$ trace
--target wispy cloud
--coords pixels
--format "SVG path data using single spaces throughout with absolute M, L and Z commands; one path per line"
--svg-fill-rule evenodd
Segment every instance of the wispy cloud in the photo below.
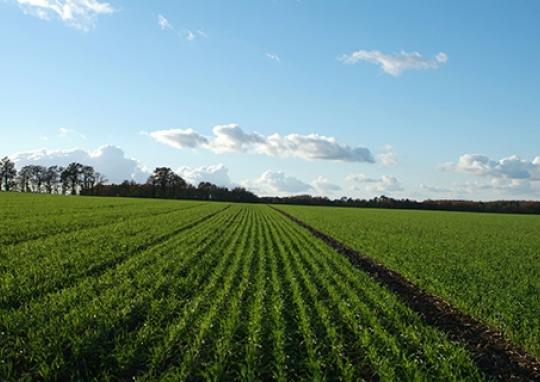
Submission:
M 368 50 L 359 50 L 350 54 L 346 54 L 340 57 L 340 60 L 347 64 L 355 64 L 362 61 L 379 65 L 384 72 L 393 76 L 398 76 L 403 72 L 407 70 L 418 70 L 435 69 L 448 61 L 448 57 L 445 53 L 441 52 L 436 55 L 432 58 L 426 58 L 417 52 L 412 52 L 408 53 L 404 51 L 393 54 L 386 54 L 376 50 L 366 51 Z
M 177 30 L 173 24 L 164 16 L 158 13 L 158 18 L 157 22 L 161 30 L 169 30 L 177 34 L 177 36 L 190 42 L 195 40 L 198 38 L 207 38 L 208 36 L 204 31 L 200 30 L 193 31 L 189 29 L 182 31 Z
M 295 157 L 310 160 L 327 160 L 347 162 L 359 162 L 374 163 L 375 159 L 369 149 L 362 147 L 352 147 L 348 145 L 339 143 L 335 138 L 316 134 L 303 135 L 299 134 L 292 134 L 286 135 L 274 134 L 267 136 L 256 133 L 248 133 L 235 124 L 214 126 L 212 137 L 206 137 L 191 129 L 175 129 L 150 132 L 149 135 L 157 141 L 175 148 L 196 148 L 201 147 L 219 154 L 226 153 L 254 153 L 282 157 Z
M 279 63 L 281 62 L 280 58 L 277 54 L 268 52 L 267 51 L 266 56 L 271 60 Z
M 82 30 L 87 31 L 94 27 L 98 16 L 106 14 L 111 14 L 116 11 L 111 4 L 106 2 L 102 2 L 98 0 L 16 0 L 25 13 L 36 16 L 44 20 L 50 20 L 53 18 L 57 18 L 68 25 Z
M 170 22 L 163 16 L 160 13 L 158 16 L 158 24 L 162 30 L 171 29 L 169 30 L 174 30 L 174 28 Z
M 58 137 L 63 138 L 73 137 L 77 137 L 82 139 L 86 139 L 86 136 L 83 134 L 73 129 L 61 128 L 59 128 L 58 131 Z
M 189 41 L 193 41 L 196 37 L 194 33 L 190 30 L 187 30 L 184 34 L 185 39 Z

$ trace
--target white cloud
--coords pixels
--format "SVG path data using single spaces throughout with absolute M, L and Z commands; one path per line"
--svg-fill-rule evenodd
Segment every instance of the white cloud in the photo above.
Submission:
M 87 31 L 93 27 L 99 15 L 107 14 L 111 14 L 115 11 L 111 4 L 97 0 L 16 0 L 25 13 L 33 15 L 45 20 L 49 20 L 53 17 L 56 17 L 67 24 L 76 28 Z
M 384 72 L 393 76 L 399 76 L 403 71 L 410 70 L 418 70 L 435 69 L 448 61 L 448 56 L 442 52 L 438 53 L 434 58 L 426 58 L 417 52 L 406 53 L 404 50 L 394 54 L 385 54 L 377 50 L 359 50 L 349 54 L 343 55 L 340 59 L 347 64 L 355 64 L 361 61 L 372 63 L 379 65 Z
M 72 162 L 77 162 L 94 167 L 96 171 L 104 174 L 109 181 L 115 183 L 119 183 L 125 180 L 134 180 L 140 182 L 144 182 L 148 176 L 148 172 L 141 163 L 134 159 L 127 158 L 123 150 L 115 146 L 106 145 L 100 147 L 94 151 L 87 151 L 82 149 L 60 150 L 52 150 L 42 149 L 31 151 L 17 153 L 9 157 L 16 163 L 18 168 L 25 165 L 36 164 L 47 166 L 57 165 L 64 166 Z
M 454 193 L 456 189 L 461 194 L 472 194 L 478 196 L 483 195 L 503 197 L 515 195 L 532 197 L 538 197 L 540 194 L 540 156 L 535 157 L 532 161 L 522 159 L 516 155 L 511 156 L 497 160 L 490 159 L 488 156 L 476 154 L 465 154 L 459 157 L 457 163 L 447 163 L 440 166 L 444 170 L 465 173 L 482 179 L 486 179 L 488 182 L 475 182 L 458 185 L 451 188 Z
M 262 145 L 265 143 L 265 138 L 257 133 L 245 133 L 237 124 L 229 124 L 227 125 L 219 125 L 214 127 L 213 130 L 214 137 L 208 140 L 210 141 L 209 148 L 217 153 L 248 152 L 253 146 Z
M 191 129 L 172 129 L 170 130 L 165 130 L 155 131 L 148 134 L 153 138 L 159 142 L 170 146 L 178 149 L 187 148 L 195 148 L 204 145 L 208 144 L 208 140 L 204 137 Z
M 465 154 L 459 157 L 457 164 L 449 163 L 442 165 L 442 169 L 466 173 L 478 176 L 486 176 L 495 178 L 518 179 L 531 179 L 540 180 L 540 156 L 536 157 L 532 161 L 524 160 L 519 157 L 514 155 L 498 160 L 493 160 L 484 155 L 474 154 Z
M 158 23 L 159 27 L 163 30 L 170 29 L 170 30 L 174 30 L 174 28 L 170 22 L 163 16 L 160 13 L 158 16 Z
M 263 196 L 272 195 L 276 195 L 280 196 L 287 195 L 305 193 L 313 190 L 313 187 L 297 178 L 285 175 L 282 171 L 271 171 L 269 170 L 264 172 L 261 176 L 253 181 L 246 181 L 242 182 L 243 186 L 248 189 Z
M 189 148 L 202 147 L 217 153 L 254 153 L 282 157 L 296 157 L 308 160 L 328 160 L 348 162 L 361 162 L 374 163 L 373 154 L 365 147 L 353 147 L 339 143 L 335 138 L 316 134 L 303 135 L 297 134 L 291 134 L 283 136 L 276 134 L 266 136 L 256 133 L 246 133 L 237 124 L 219 125 L 213 128 L 213 136 L 209 138 L 203 136 L 191 129 L 184 130 L 178 129 L 154 131 L 148 134 L 159 142 L 163 143 L 175 148 Z
M 279 63 L 280 62 L 280 58 L 277 54 L 268 52 L 267 54 L 266 52 L 266 56 L 271 60 Z
M 178 37 L 182 38 L 188 41 L 194 41 L 197 37 L 206 38 L 209 36 L 205 32 L 201 30 L 193 31 L 189 29 L 181 32 L 177 30 L 171 22 L 167 18 L 160 14 L 158 14 L 158 24 L 161 30 L 168 30 L 172 31 L 178 35 Z
M 392 146 L 390 145 L 386 145 L 383 152 L 378 155 L 379 160 L 383 165 L 388 166 L 394 165 L 397 164 L 396 154 L 395 153 Z
M 364 190 L 372 192 L 384 192 L 388 193 L 404 190 L 401 184 L 396 177 L 384 175 L 380 178 L 370 178 L 362 174 L 351 174 L 346 177 L 347 181 L 353 184 L 353 190 Z
M 320 176 L 312 182 L 313 187 L 319 191 L 319 193 L 326 195 L 342 190 L 341 186 L 331 183 L 326 177 Z
M 183 166 L 175 172 L 189 183 L 190 183 L 196 186 L 203 181 L 209 182 L 220 186 L 229 187 L 234 187 L 234 185 L 231 181 L 228 174 L 228 169 L 222 164 L 215 164 L 217 165 L 212 165 L 196 167 L 191 167 Z
M 540 196 L 540 181 L 527 179 L 517 179 L 493 178 L 487 182 L 476 182 L 454 183 L 447 187 L 443 187 L 428 185 L 420 185 L 420 189 L 428 194 L 432 199 L 434 194 L 438 197 L 456 199 L 473 199 L 475 200 L 488 199 L 522 198 L 534 198 Z

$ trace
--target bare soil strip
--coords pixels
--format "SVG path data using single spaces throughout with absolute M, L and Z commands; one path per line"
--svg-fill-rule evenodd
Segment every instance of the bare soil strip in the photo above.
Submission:
M 477 366 L 487 377 L 505 381 L 540 381 L 540 360 L 529 354 L 518 346 L 503 338 L 500 332 L 458 310 L 442 299 L 423 290 L 409 281 L 399 273 L 393 271 L 352 249 L 330 236 L 318 230 L 297 218 L 277 208 L 269 206 L 304 228 L 341 254 L 347 257 L 353 265 L 367 273 L 377 281 L 399 296 L 407 305 L 421 316 L 426 323 L 443 331 L 453 340 L 464 343 L 472 354 Z

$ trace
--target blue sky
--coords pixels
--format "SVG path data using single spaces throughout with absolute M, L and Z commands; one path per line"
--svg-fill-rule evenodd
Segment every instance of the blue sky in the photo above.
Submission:
M 510 1 L 303 1 L 287 0 L 231 1 L 0 0 L 0 153 L 12 156 L 19 166 L 29 162 L 53 163 L 75 158 L 88 161 L 114 181 L 132 176 L 140 181 L 152 167 L 168 165 L 193 182 L 205 179 L 228 185 L 241 184 L 263 194 L 311 193 L 332 196 L 370 197 L 381 194 L 412 198 L 540 199 L 540 43 L 540 2 Z

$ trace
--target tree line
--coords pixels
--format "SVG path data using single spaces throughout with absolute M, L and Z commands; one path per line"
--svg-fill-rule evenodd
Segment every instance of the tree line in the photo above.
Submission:
M 6 156 L 0 162 L 0 189 L 4 191 L 10 191 L 80 195 L 129 197 L 214 200 L 246 202 L 255 202 L 259 200 L 255 194 L 241 187 L 230 188 L 218 186 L 209 182 L 201 182 L 196 186 L 190 184 L 168 167 L 157 167 L 144 184 L 126 180 L 120 184 L 108 184 L 107 180 L 104 175 L 94 170 L 92 166 L 85 165 L 75 162 L 71 163 L 64 167 L 60 166 L 25 165 L 18 172 L 14 163 Z
M 93 167 L 73 162 L 64 167 L 62 166 L 51 166 L 47 167 L 39 165 L 27 165 L 22 167 L 18 172 L 14 163 L 8 157 L 4 157 L 0 162 L 0 188 L 4 191 L 11 191 L 67 194 L 65 193 L 75 194 L 92 191 L 96 185 L 105 183 L 106 179 L 103 175 L 95 171 Z
M 401 209 L 426 210 L 461 211 L 470 212 L 507 213 L 534 214 L 540 214 L 540 201 L 517 200 L 480 201 L 462 200 L 429 200 L 419 201 L 408 199 L 395 199 L 384 195 L 370 199 L 355 199 L 348 197 L 344 197 L 337 199 L 307 195 L 297 195 L 286 197 L 265 197 L 259 198 L 259 202 L 274 204 L 286 204 L 347 207 L 368 208 Z
M 17 171 L 14 163 L 6 157 L 0 160 L 0 189 L 4 191 L 38 192 L 118 197 L 160 198 L 177 199 L 192 199 L 259 203 L 354 207 L 399 209 L 434 210 L 511 213 L 540 214 L 540 202 L 515 200 L 511 201 L 496 201 L 486 202 L 462 200 L 433 200 L 417 201 L 409 199 L 396 199 L 384 196 L 368 199 L 355 199 L 348 197 L 333 199 L 309 195 L 300 195 L 285 197 L 260 197 L 242 187 L 227 188 L 218 186 L 209 182 L 201 182 L 196 186 L 190 184 L 169 167 L 157 167 L 143 184 L 127 180 L 119 184 L 110 184 L 103 174 L 95 171 L 93 167 L 74 162 L 66 166 L 53 166 L 27 165 Z
M 231 189 L 203 181 L 196 186 L 189 183 L 171 169 L 167 167 L 159 167 L 154 170 L 145 183 L 139 183 L 127 180 L 120 184 L 99 184 L 93 190 L 82 192 L 86 195 L 109 196 L 153 198 L 184 199 L 191 199 L 244 202 L 258 202 L 258 196 L 242 187 L 235 187 Z

